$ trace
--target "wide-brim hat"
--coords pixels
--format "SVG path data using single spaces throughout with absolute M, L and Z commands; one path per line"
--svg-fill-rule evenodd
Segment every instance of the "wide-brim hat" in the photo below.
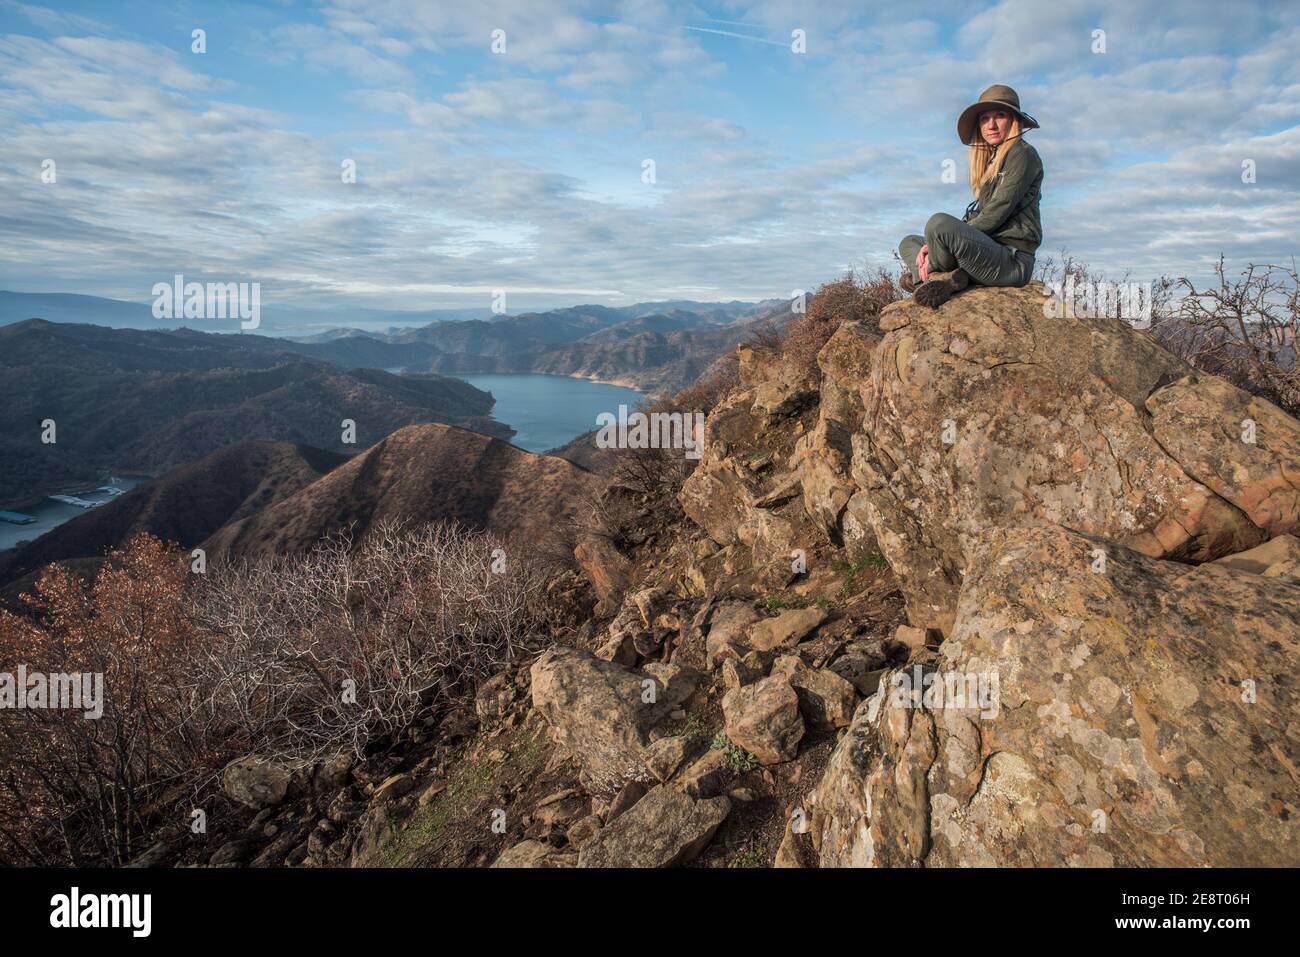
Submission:
M 1033 117 L 1021 110 L 1019 98 L 1015 90 L 1006 85 L 996 84 L 986 89 L 981 95 L 979 101 L 966 108 L 959 117 L 957 127 L 959 138 L 965 145 L 975 145 L 977 141 L 979 116 L 982 112 L 992 109 L 1001 108 L 1009 110 L 1018 117 L 1022 129 L 1038 128 L 1039 124 Z

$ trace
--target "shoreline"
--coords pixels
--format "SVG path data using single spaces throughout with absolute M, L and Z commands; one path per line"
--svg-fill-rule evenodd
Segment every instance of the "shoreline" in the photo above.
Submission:
M 652 398 L 654 394 L 643 385 L 635 380 L 627 379 L 606 379 L 591 375 L 572 373 L 540 372 L 531 370 L 527 371 L 490 371 L 478 372 L 434 373 L 452 378 L 457 378 L 467 375 L 538 375 L 572 379 L 624 388 L 640 393 L 644 397 L 648 399 Z
M 36 493 L 35 497 L 29 496 L 0 503 L 0 511 L 22 512 L 39 506 L 55 495 L 80 496 L 98 490 L 100 486 L 109 484 L 109 479 L 91 479 L 48 488 L 42 493 Z M 119 477 L 127 477 L 136 481 L 137 486 L 156 477 L 155 475 L 135 470 L 121 472 Z M 126 494 L 131 489 L 124 489 L 122 494 Z M 115 468 L 112 473 L 119 472 Z
M 605 379 L 592 375 L 584 375 L 576 373 L 569 373 L 561 376 L 595 383 L 630 389 L 640 393 L 647 398 L 651 398 L 651 393 L 634 380 L 624 379 Z

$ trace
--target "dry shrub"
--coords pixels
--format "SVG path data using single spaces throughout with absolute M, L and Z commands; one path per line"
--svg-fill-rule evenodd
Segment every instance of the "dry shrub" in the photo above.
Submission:
M 1228 275 L 1222 254 L 1216 264 L 1214 282 L 1203 288 L 1185 275 L 1175 280 L 1165 276 L 1151 283 L 1151 331 L 1161 344 L 1199 370 L 1222 377 L 1247 392 L 1268 399 L 1292 415 L 1300 414 L 1300 371 L 1297 367 L 1297 338 L 1300 334 L 1300 276 L 1295 265 L 1249 264 L 1234 278 Z M 1062 250 L 1060 261 L 1050 256 L 1039 259 L 1035 274 L 1046 283 L 1073 284 L 1076 288 L 1108 281 L 1104 275 Z M 1127 274 L 1119 282 L 1129 282 Z
M 1105 275 L 1078 259 L 1066 249 L 1062 249 L 1057 255 L 1049 254 L 1037 256 L 1035 263 L 1035 279 L 1047 285 L 1058 283 L 1063 287 L 1068 283 L 1072 283 L 1077 287 L 1105 281 Z
M 347 531 L 327 539 L 305 557 L 236 564 L 211 575 L 195 595 L 195 617 L 206 632 L 217 637 L 197 666 L 212 677 L 213 700 L 256 744 L 259 755 L 308 762 L 344 750 L 360 755 L 370 740 L 403 730 L 436 698 L 463 692 L 542 645 L 547 637 L 546 577 L 539 563 L 493 537 L 453 524 L 410 527 L 382 522 L 357 543 Z
M 621 451 L 611 486 L 631 492 L 641 503 L 673 517 L 681 513 L 675 497 L 699 460 L 686 457 L 684 448 L 629 448 Z M 683 432 L 697 421 L 696 416 L 710 414 L 739 384 L 739 363 L 734 351 L 714 362 L 709 371 L 692 385 L 676 393 L 671 399 L 641 403 L 636 410 L 649 416 L 657 414 L 681 415 Z M 641 510 L 624 495 L 608 495 L 593 506 L 589 529 L 617 544 L 636 540 L 635 527 Z
M 687 458 L 685 447 L 630 447 L 621 451 L 611 484 L 621 486 L 631 491 L 641 500 L 641 504 L 671 517 L 681 513 L 675 497 L 698 460 Z M 686 436 L 696 422 L 694 413 L 705 410 L 679 408 L 675 400 L 641 403 L 637 410 L 649 417 L 657 414 L 681 416 L 681 435 Z
M 604 539 L 622 552 L 644 539 L 645 525 L 643 510 L 638 501 L 643 496 L 627 485 L 611 484 L 590 504 L 586 530 Z
M 878 329 L 880 311 L 887 305 L 902 298 L 903 294 L 892 274 L 881 268 L 864 275 L 850 272 L 840 279 L 821 286 L 809 301 L 806 313 L 796 317 L 786 326 L 780 350 L 801 369 L 814 372 L 816 368 L 816 355 L 844 321 L 859 321 Z
M 1222 255 L 1216 267 L 1215 283 L 1203 289 L 1185 276 L 1170 284 L 1175 295 L 1166 311 L 1153 324 L 1153 330 L 1163 343 L 1199 369 L 1225 378 L 1240 388 L 1271 401 L 1292 415 L 1300 414 L 1300 370 L 1297 366 L 1297 339 L 1300 335 L 1300 276 L 1295 265 L 1250 264 L 1234 278 L 1227 275 Z
M 768 319 L 755 325 L 747 334 L 742 344 L 756 352 L 767 354 L 777 354 L 782 350 L 783 338 L 781 329 Z
M 91 585 L 59 566 L 50 566 L 41 576 L 32 595 L 25 598 L 32 616 L 23 618 L 0 610 L 0 670 L 14 675 L 21 664 L 31 672 L 102 674 L 102 717 L 87 720 L 82 710 L 50 708 L 0 711 L 0 857 L 10 863 L 91 865 L 124 863 L 144 849 L 164 795 L 179 797 L 196 778 L 211 773 L 224 757 L 212 734 L 221 721 L 207 704 L 208 688 L 190 667 L 206 643 L 184 611 L 187 570 L 180 556 L 152 538 L 140 537 L 112 555 Z

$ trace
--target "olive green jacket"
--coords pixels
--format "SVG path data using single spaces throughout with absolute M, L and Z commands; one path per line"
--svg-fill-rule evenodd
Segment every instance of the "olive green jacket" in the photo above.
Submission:
M 1001 170 L 982 187 L 978 200 L 968 208 L 964 220 L 1000 243 L 1032 255 L 1041 244 L 1042 234 L 1039 205 L 1043 175 L 1043 166 L 1037 151 L 1021 138 L 1007 153 Z

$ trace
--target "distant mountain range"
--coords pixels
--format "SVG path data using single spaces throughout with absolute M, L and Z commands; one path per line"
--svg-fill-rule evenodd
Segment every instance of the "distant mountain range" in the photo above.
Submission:
M 783 325 L 791 316 L 790 303 L 782 299 L 756 303 L 651 303 L 619 308 L 589 305 L 514 316 L 490 322 L 481 320 L 449 321 L 380 334 L 359 333 L 295 340 L 298 345 L 347 363 L 378 362 L 390 346 L 403 356 L 403 369 L 455 375 L 474 373 L 536 373 L 582 377 L 625 385 L 651 394 L 671 394 L 691 384 L 716 358 L 749 336 L 759 324 Z
M 192 320 L 188 322 L 159 320 L 152 315 L 152 302 L 136 302 L 89 295 L 61 293 L 28 293 L 0 290 L 0 326 L 35 318 L 56 322 L 90 323 L 113 328 L 130 328 L 150 331 L 184 325 L 203 331 L 231 331 L 237 328 L 234 321 L 221 324 L 203 320 Z M 324 309 L 263 305 L 260 332 L 267 334 L 286 334 L 316 329 L 327 336 L 334 329 L 363 326 L 381 331 L 393 326 L 416 325 L 440 321 L 491 318 L 491 310 L 485 307 L 410 311 L 375 309 Z
M 479 320 L 493 324 L 526 314 L 496 314 L 487 306 L 416 310 L 340 307 L 325 308 L 262 303 L 259 335 L 294 336 L 305 342 L 360 335 L 382 335 L 434 323 Z M 234 320 L 158 320 L 152 314 L 152 301 L 134 301 L 71 293 L 31 293 L 0 290 L 0 326 L 37 318 L 53 322 L 88 323 L 107 327 L 156 331 L 166 328 L 188 327 L 203 332 L 228 333 L 240 331 Z M 746 302 L 706 303 L 688 300 L 665 300 L 611 308 L 625 318 L 675 311 L 706 315 L 720 310 L 739 309 L 733 316 L 757 309 L 759 304 Z M 578 309 L 599 309 L 607 307 L 582 306 Z
M 218 364 L 230 346 L 213 344 L 237 339 L 243 354 L 288 352 L 342 366 L 454 375 L 474 373 L 539 373 L 582 377 L 616 383 L 654 394 L 670 394 L 692 383 L 717 357 L 748 336 L 761 323 L 781 325 L 792 315 L 788 301 L 702 303 L 682 299 L 620 306 L 583 305 L 510 316 L 463 317 L 466 310 L 437 310 L 420 313 L 387 313 L 377 310 L 362 310 L 357 321 L 377 321 L 376 317 L 436 318 L 424 324 L 378 330 L 339 326 L 309 335 L 276 337 L 254 332 L 214 331 L 197 326 L 171 331 L 166 349 L 209 353 Z M 148 306 L 86 296 L 0 293 L 0 326 L 43 309 L 46 321 L 61 324 L 77 322 L 158 334 L 162 321 L 153 319 Z M 98 336 L 92 346 L 122 357 L 146 339 Z M 154 344 L 148 350 L 157 359 L 164 347 Z
M 109 471 L 158 474 L 247 439 L 297 443 L 347 456 L 404 426 L 435 421 L 506 439 L 514 430 L 490 417 L 493 396 L 450 376 L 474 373 L 544 373 L 613 382 L 655 395 L 671 394 L 694 382 L 716 359 L 765 324 L 780 326 L 791 317 L 789 302 L 774 300 L 761 303 L 671 301 L 619 307 L 588 305 L 490 319 L 450 319 L 381 332 L 342 328 L 299 338 L 280 338 L 249 332 L 217 333 L 193 329 L 117 328 L 80 322 L 27 319 L 0 326 L 0 396 L 7 414 L 0 423 L 0 508 L 22 507 L 58 489 L 91 482 Z M 94 297 L 0 293 L 0 307 L 10 310 L 42 307 L 51 315 L 89 315 L 119 324 L 135 320 L 134 305 Z M 355 421 L 355 443 L 343 442 L 344 420 Z M 53 421 L 56 442 L 42 442 L 43 423 Z
M 263 439 L 298 443 L 350 455 L 407 424 L 441 421 L 504 438 L 514 431 L 489 417 L 494 398 L 462 381 L 434 375 L 395 375 L 373 368 L 346 369 L 323 358 L 309 358 L 273 339 L 255 336 L 216 336 L 191 331 L 147 332 L 31 320 L 0 328 L 0 399 L 6 412 L 0 428 L 0 507 L 21 506 L 60 485 L 90 481 L 107 469 L 153 474 L 188 463 L 236 441 Z M 355 422 L 355 443 L 343 443 L 345 418 Z M 42 442 L 43 422 L 53 421 L 55 443 Z

